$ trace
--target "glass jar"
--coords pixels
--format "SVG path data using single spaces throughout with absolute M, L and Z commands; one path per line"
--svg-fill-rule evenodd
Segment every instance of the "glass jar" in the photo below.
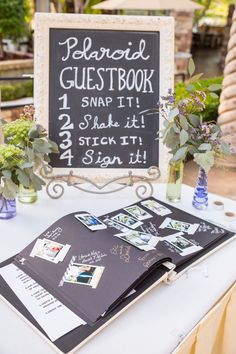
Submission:
M 15 217 L 16 215 L 16 200 L 14 199 L 10 199 L 12 200 L 6 199 L 1 193 L 0 196 L 0 219 L 10 219 Z
M 207 175 L 205 171 L 201 166 L 199 169 L 196 186 L 194 192 L 194 194 L 192 204 L 195 208 L 200 210 L 204 210 L 207 208 L 208 204 L 208 179 Z
M 179 161 L 177 162 L 170 162 L 168 168 L 168 178 L 166 195 L 167 199 L 171 202 L 179 202 L 181 199 L 181 193 L 183 177 L 184 165 L 183 161 Z
M 19 187 L 18 196 L 18 200 L 19 202 L 27 204 L 28 203 L 34 203 L 36 202 L 38 198 L 37 191 L 32 187 L 27 187 L 29 188 L 22 186 L 24 185 L 20 185 Z

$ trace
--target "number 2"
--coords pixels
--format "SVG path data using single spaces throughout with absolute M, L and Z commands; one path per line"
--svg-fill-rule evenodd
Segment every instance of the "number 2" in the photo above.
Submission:
M 74 125 L 75 124 L 71 123 L 71 119 L 69 115 L 67 114 L 61 114 L 58 118 L 59 120 L 63 120 L 65 117 L 66 121 L 62 126 L 61 129 L 62 130 L 74 129 Z

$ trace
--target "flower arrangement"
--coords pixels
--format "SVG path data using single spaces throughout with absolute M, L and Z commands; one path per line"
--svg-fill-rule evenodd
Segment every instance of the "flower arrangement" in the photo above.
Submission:
M 162 97 L 162 101 L 158 106 L 158 110 L 164 119 L 164 129 L 158 133 L 158 138 L 162 138 L 164 145 L 166 145 L 172 155 L 171 163 L 184 161 L 188 153 L 194 157 L 194 161 L 208 173 L 211 168 L 215 163 L 215 159 L 231 153 L 231 149 L 230 145 L 222 141 L 222 133 L 219 125 L 214 122 L 205 123 L 202 119 L 202 113 L 205 108 L 205 102 L 208 94 L 215 98 L 217 91 L 222 87 L 219 85 L 211 85 L 206 90 L 202 90 L 198 81 L 202 74 L 193 75 L 195 70 L 194 60 L 190 59 L 188 68 L 190 77 L 187 84 L 188 95 L 183 99 L 177 101 L 174 93 L 169 89 L 168 96 Z
M 26 188 L 32 187 L 37 191 L 42 189 L 42 187 L 45 183 L 37 174 L 37 170 L 44 164 L 50 162 L 49 154 L 58 152 L 58 146 L 48 138 L 45 129 L 34 121 L 34 106 L 26 106 L 18 120 L 8 123 L 1 120 L 4 139 L 4 144 L 0 145 L 0 191 L 6 199 L 13 199 L 16 197 L 20 184 Z

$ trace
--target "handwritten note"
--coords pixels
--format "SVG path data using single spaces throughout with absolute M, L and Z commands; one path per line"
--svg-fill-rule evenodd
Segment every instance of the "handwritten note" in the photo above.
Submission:
M 74 257 L 74 262 L 82 263 L 85 264 L 90 263 L 88 264 L 93 264 L 99 262 L 105 257 L 107 256 L 107 254 L 103 252 L 99 251 L 96 251 L 94 250 L 86 254 L 81 254 L 76 257 Z
M 43 237 L 56 241 L 55 240 L 61 236 L 63 230 L 59 227 L 57 227 L 57 228 L 46 231 L 43 235 Z

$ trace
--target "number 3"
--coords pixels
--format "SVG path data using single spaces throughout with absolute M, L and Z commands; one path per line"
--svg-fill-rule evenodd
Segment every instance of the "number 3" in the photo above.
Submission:
M 66 138 L 63 139 L 61 144 L 59 145 L 61 149 L 65 150 L 69 148 L 72 144 L 72 142 L 70 138 L 71 138 L 71 134 L 70 131 L 63 131 L 59 133 L 60 138 L 61 137 L 65 135 L 66 135 Z

